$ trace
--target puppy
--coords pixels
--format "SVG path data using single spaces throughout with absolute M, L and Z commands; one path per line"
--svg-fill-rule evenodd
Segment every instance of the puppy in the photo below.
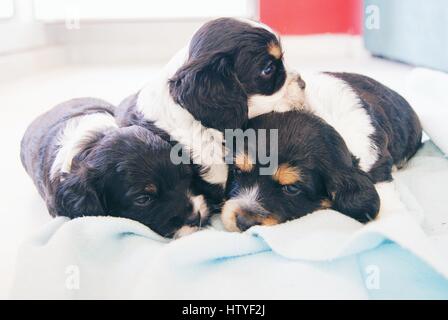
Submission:
M 334 128 L 342 137 L 351 153 L 359 160 L 359 168 L 368 173 L 374 182 L 389 181 L 393 179 L 391 173 L 394 166 L 400 168 L 414 155 L 421 145 L 422 133 L 422 128 L 417 115 L 407 101 L 396 92 L 376 81 L 364 75 L 349 73 L 324 72 L 308 74 L 304 77 L 307 86 L 303 91 L 305 98 L 303 109 L 313 112 Z M 297 105 L 291 105 L 290 110 L 297 109 Z M 263 112 L 257 110 L 253 112 L 259 114 Z
M 255 139 L 248 139 L 243 150 L 237 151 L 234 163 L 231 167 L 227 189 L 229 199 L 225 202 L 221 217 L 225 228 L 230 231 L 243 231 L 254 225 L 272 225 L 300 217 L 319 209 L 331 208 L 364 223 L 375 218 L 379 211 L 380 201 L 372 180 L 367 173 L 360 169 L 358 160 L 352 155 L 341 137 L 334 128 L 318 117 L 307 111 L 290 111 L 283 113 L 270 113 L 259 116 L 249 121 L 247 129 L 258 133 Z M 278 159 L 278 166 L 268 174 L 260 174 L 263 163 L 260 158 L 260 143 L 266 144 L 265 150 L 274 150 Z M 275 140 L 268 134 L 260 136 L 261 130 L 274 130 L 278 130 L 278 136 Z
M 359 165 L 362 170 L 369 173 L 374 182 L 389 181 L 393 179 L 391 173 L 393 167 L 401 168 L 417 151 L 421 145 L 422 133 L 422 127 L 418 117 L 407 101 L 399 94 L 375 80 L 361 74 L 328 72 L 310 75 L 307 79 L 307 87 L 305 91 L 306 100 L 305 107 L 323 119 L 334 128 L 342 136 L 350 151 L 360 161 Z
M 118 128 L 114 118 L 114 107 L 101 100 L 88 98 L 71 100 L 55 107 L 35 120 L 28 128 L 23 138 L 21 148 L 21 159 L 23 165 L 35 184 L 40 194 L 45 201 L 51 216 L 66 216 L 72 218 L 83 216 L 104 215 L 129 218 L 143 223 L 164 237 L 178 237 L 192 232 L 198 229 L 207 217 L 208 211 L 202 196 L 194 194 L 191 187 L 192 179 L 192 170 L 189 165 L 174 165 L 170 158 L 171 146 L 156 133 L 145 128 L 137 126 Z
M 332 208 L 361 222 L 366 222 L 375 218 L 379 209 L 379 199 L 372 183 L 392 180 L 392 166 L 402 167 L 417 151 L 421 145 L 422 127 L 416 114 L 406 100 L 393 90 L 368 77 L 351 73 L 320 73 L 306 77 L 305 102 L 304 109 L 309 111 L 268 114 L 254 118 L 249 123 L 249 129 L 278 129 L 278 149 L 279 165 L 277 171 L 267 176 L 257 175 L 257 159 L 254 166 L 247 155 L 236 157 L 235 171 L 231 174 L 227 192 L 230 199 L 224 205 L 222 219 L 227 228 L 234 231 L 243 230 L 255 224 L 274 224 L 298 217 L 322 208 Z
M 241 128 L 250 116 L 254 116 L 267 110 L 286 111 L 293 105 L 302 107 L 304 98 L 303 91 L 305 84 L 297 73 L 287 71 L 283 62 L 283 54 L 279 38 L 269 27 L 252 21 L 227 18 L 221 18 L 206 23 L 193 36 L 185 48 L 176 54 L 156 78 L 135 95 L 128 98 L 119 106 L 118 123 L 123 126 L 152 124 L 168 133 L 172 139 L 179 141 L 191 152 L 192 162 L 199 166 L 199 174 L 204 183 L 203 187 L 210 197 L 221 201 L 228 174 L 228 167 L 224 162 L 223 133 L 225 129 Z

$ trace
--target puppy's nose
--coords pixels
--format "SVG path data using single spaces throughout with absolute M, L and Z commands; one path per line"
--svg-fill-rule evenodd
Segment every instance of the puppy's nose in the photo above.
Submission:
M 241 215 L 241 214 L 236 216 L 236 224 L 239 230 L 244 231 L 250 228 L 251 226 L 259 224 L 259 223 L 254 220 L 249 218 L 245 215 Z
M 185 222 L 185 225 L 193 226 L 197 226 L 200 225 L 201 219 L 201 218 L 200 214 L 196 213 L 194 213 L 194 214 L 187 218 Z

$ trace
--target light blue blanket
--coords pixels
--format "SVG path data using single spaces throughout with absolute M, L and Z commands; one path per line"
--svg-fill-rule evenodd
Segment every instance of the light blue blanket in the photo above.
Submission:
M 57 218 L 22 246 L 17 263 L 15 283 L 11 294 L 13 298 L 150 298 L 215 299 L 219 298 L 286 299 L 361 299 L 422 298 L 448 299 L 448 234 L 444 222 L 448 215 L 440 201 L 445 201 L 448 176 L 448 162 L 430 141 L 424 147 L 405 169 L 396 173 L 394 183 L 377 185 L 382 203 L 380 218 L 365 226 L 334 211 L 324 210 L 285 224 L 269 227 L 254 227 L 242 234 L 220 231 L 218 225 L 178 240 L 168 241 L 137 222 L 124 219 L 104 217 L 86 217 L 70 221 L 65 218 Z M 419 188 L 430 189 L 430 193 L 418 192 Z

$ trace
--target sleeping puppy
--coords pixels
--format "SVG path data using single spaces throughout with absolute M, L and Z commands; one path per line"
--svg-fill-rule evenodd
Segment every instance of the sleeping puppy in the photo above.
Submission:
M 372 181 L 368 174 L 360 169 L 358 161 L 350 152 L 341 136 L 323 120 L 309 112 L 303 111 L 291 111 L 283 113 L 270 113 L 259 116 L 249 121 L 248 129 L 257 132 L 256 139 L 248 139 L 242 149 L 236 151 L 235 160 L 229 175 L 227 193 L 229 198 L 223 208 L 221 218 L 226 229 L 230 231 L 243 231 L 254 225 L 273 225 L 303 216 L 319 209 L 331 208 L 364 223 L 375 218 L 379 211 L 380 201 Z M 267 153 L 274 151 L 278 157 L 278 165 L 268 174 L 261 174 L 261 168 L 267 164 L 261 160 L 260 143 L 265 144 Z M 278 135 L 274 140 L 269 134 L 259 135 L 262 130 L 268 130 L 277 129 Z
M 392 166 L 402 167 L 417 151 L 421 144 L 422 127 L 416 114 L 406 100 L 397 93 L 369 77 L 351 73 L 321 73 L 306 77 L 307 84 L 305 92 L 305 111 L 268 114 L 251 119 L 248 127 L 254 129 L 278 129 L 278 170 L 267 176 L 262 176 L 257 173 L 258 158 L 252 160 L 245 156 L 236 157 L 235 171 L 231 172 L 227 192 L 230 199 L 224 205 L 222 219 L 228 230 L 244 230 L 254 224 L 273 224 L 296 218 L 322 208 L 332 208 L 361 222 L 366 222 L 375 218 L 379 209 L 379 200 L 372 183 L 392 180 Z M 249 165 L 254 160 L 255 164 Z
M 334 128 L 342 137 L 351 153 L 359 160 L 359 166 L 363 171 L 368 172 L 374 182 L 388 181 L 392 180 L 392 171 L 393 167 L 401 168 L 416 152 L 421 145 L 422 133 L 422 128 L 417 115 L 407 101 L 396 92 L 376 81 L 364 75 L 349 73 L 324 72 L 320 73 L 307 74 L 304 78 L 306 82 L 306 87 L 303 91 L 305 98 L 303 108 L 317 115 Z M 290 110 L 297 109 L 297 105 L 291 105 Z M 261 114 L 263 110 L 253 110 L 257 114 Z
M 224 162 L 223 133 L 225 129 L 241 128 L 247 120 L 249 115 L 256 116 L 251 110 L 263 113 L 265 109 L 280 111 L 288 110 L 292 105 L 302 106 L 304 83 L 298 74 L 285 70 L 282 50 L 278 36 L 267 26 L 248 20 L 240 20 L 229 18 L 220 18 L 204 24 L 194 35 L 185 48 L 176 54 L 156 78 L 135 95 L 128 98 L 120 105 L 117 120 L 120 126 L 152 124 L 168 133 L 172 139 L 179 141 L 190 151 L 193 163 L 199 166 L 199 174 L 204 183 L 203 188 L 209 191 L 210 196 L 221 202 L 228 174 L 228 167 Z
M 192 232 L 198 229 L 207 217 L 207 209 L 202 195 L 194 195 L 191 187 L 192 179 L 192 168 L 186 164 L 174 165 L 170 158 L 171 146 L 155 132 L 139 126 L 119 128 L 114 120 L 114 107 L 102 100 L 87 98 L 70 100 L 55 107 L 35 120 L 28 128 L 23 138 L 21 148 L 21 159 L 23 165 L 35 184 L 41 196 L 46 202 L 49 211 L 52 216 L 66 216 L 72 218 L 83 216 L 104 215 L 129 218 L 141 222 L 164 237 L 178 237 Z

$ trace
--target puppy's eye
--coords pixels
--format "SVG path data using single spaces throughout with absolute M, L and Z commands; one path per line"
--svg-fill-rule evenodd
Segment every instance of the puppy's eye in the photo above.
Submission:
M 272 75 L 275 70 L 275 65 L 273 63 L 269 63 L 261 72 L 261 74 L 263 77 L 267 77 L 271 75 Z
M 286 185 L 282 187 L 283 192 L 288 195 L 291 196 L 295 196 L 301 193 L 302 191 L 301 187 L 297 184 L 292 184 L 294 185 Z
M 150 204 L 152 200 L 151 196 L 146 194 L 144 195 L 137 196 L 134 200 L 134 203 L 139 206 L 146 206 Z
M 234 175 L 241 175 L 243 173 L 241 169 L 237 167 L 234 167 L 233 170 Z

